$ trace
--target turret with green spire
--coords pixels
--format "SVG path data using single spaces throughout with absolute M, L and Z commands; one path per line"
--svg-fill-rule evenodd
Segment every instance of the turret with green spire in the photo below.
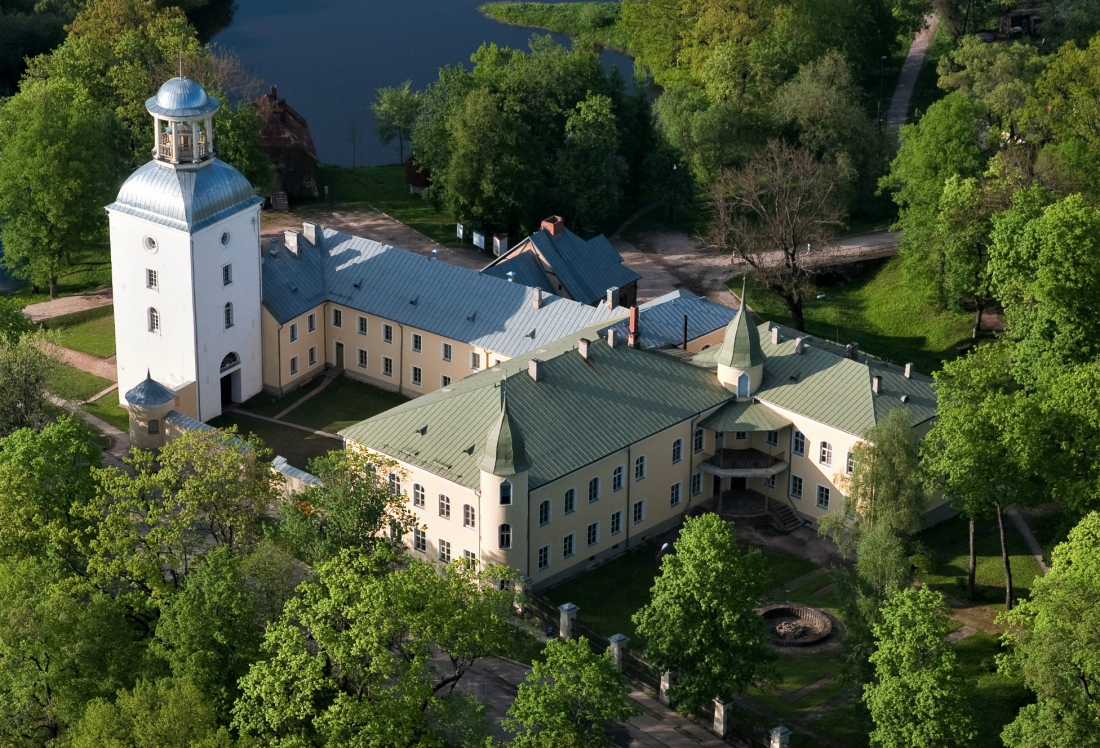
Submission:
M 531 467 L 526 455 L 522 433 L 508 411 L 504 380 L 501 381 L 501 413 L 488 433 L 480 469 L 497 476 L 509 476 L 526 471 Z
M 749 318 L 744 284 L 739 308 L 735 317 L 726 328 L 724 339 L 714 357 L 718 367 L 718 378 L 726 388 L 736 393 L 738 397 L 749 397 L 759 386 L 762 379 L 765 357 L 761 347 L 757 327 Z

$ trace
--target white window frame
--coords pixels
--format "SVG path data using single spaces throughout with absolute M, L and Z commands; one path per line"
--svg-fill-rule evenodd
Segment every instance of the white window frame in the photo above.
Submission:
M 357 317 L 357 330 L 358 334 L 365 336 L 367 335 L 369 330 L 369 325 L 368 320 L 365 316 L 359 315 Z
M 647 460 L 645 455 L 641 455 L 636 458 L 634 468 L 634 479 L 635 483 L 639 482 L 645 479 L 647 472 Z
M 501 549 L 512 549 L 512 527 L 510 523 L 501 523 L 498 527 L 498 547 Z M 505 539 L 508 541 L 505 543 Z
M 819 448 L 819 464 L 827 466 L 832 466 L 832 457 L 833 451 L 832 446 L 829 442 L 821 441 Z
M 749 437 L 746 431 L 735 431 L 734 436 L 735 440 L 745 440 Z
M 153 269 L 146 269 L 146 288 L 159 291 L 159 275 L 157 270 Z
M 161 320 L 159 311 L 153 307 L 149 307 L 147 311 L 147 326 L 149 332 L 160 335 L 161 331 Z
M 391 495 L 397 496 L 401 495 L 402 490 L 401 481 L 401 477 L 398 473 L 391 472 L 388 477 L 388 484 Z
M 393 358 L 383 356 L 382 359 L 383 364 L 382 369 L 383 376 L 393 378 Z
M 470 366 L 471 370 L 477 371 L 481 369 L 481 356 L 479 352 L 475 351 L 471 351 L 470 356 Z
M 463 559 L 470 568 L 476 568 L 478 562 L 477 555 L 475 552 L 467 549 L 463 549 Z
M 592 504 L 600 499 L 600 479 L 598 475 L 589 480 L 588 489 L 588 503 Z
M 294 376 L 298 374 L 299 370 L 299 358 L 296 354 L 290 358 L 289 366 L 290 372 L 290 376 Z
M 679 438 L 674 441 L 672 447 L 672 464 L 676 464 L 682 461 L 683 457 L 683 440 Z
M 444 388 L 450 386 L 452 382 L 452 378 L 448 375 L 441 375 L 440 386 Z
M 298 322 L 294 322 L 290 324 L 289 335 L 289 342 L 292 343 L 297 342 L 298 338 Z
M 670 507 L 678 506 L 682 501 L 682 482 L 677 482 L 670 487 Z
M 332 308 L 332 326 L 336 328 L 342 328 L 342 309 Z
M 614 493 L 622 490 L 623 486 L 623 478 L 625 471 L 624 466 L 618 466 L 614 468 L 612 476 L 612 492 Z
M 453 347 L 451 343 L 443 342 L 441 345 L 441 360 L 445 362 L 451 362 L 453 354 Z
M 848 450 L 846 457 L 845 468 L 845 475 L 853 475 L 856 466 L 856 462 L 854 458 L 854 450 Z
M 474 506 L 470 504 L 463 504 L 463 527 L 473 530 L 476 530 L 476 510 Z
M 599 520 L 588 525 L 586 529 L 586 535 L 587 547 L 591 548 L 592 547 L 599 544 Z
M 447 520 L 450 520 L 451 514 L 450 497 L 442 493 L 438 495 L 438 510 L 439 516 Z
M 426 535 L 426 531 L 419 528 L 413 528 L 413 551 L 421 553 L 426 553 L 427 548 Z
M 317 350 L 316 346 L 311 346 L 308 350 L 308 358 L 307 356 L 308 365 L 312 367 L 313 366 L 317 365 L 317 356 L 316 352 Z
M 634 525 L 638 525 L 644 523 L 645 519 L 645 499 L 642 499 L 633 503 L 632 520 Z
M 233 280 L 232 267 L 232 263 L 227 263 L 222 266 L 222 279 L 223 287 L 232 284 Z
M 369 354 L 365 349 L 357 348 L 357 367 L 365 369 L 369 368 Z
M 766 487 L 770 489 L 774 489 L 776 484 L 776 479 L 774 474 L 763 478 L 763 482 Z
M 616 535 L 621 534 L 623 530 L 622 521 L 623 510 L 617 510 L 611 514 L 610 525 L 610 534 L 613 538 Z
M 307 332 L 311 333 L 316 331 L 316 313 L 310 313 L 307 317 Z
M 438 541 L 438 557 L 440 562 L 445 563 L 450 563 L 451 559 L 451 545 L 449 541 L 439 538 Z
M 807 442 L 805 435 L 797 429 L 793 429 L 791 439 L 791 453 L 798 456 L 805 457 Z
M 690 489 L 692 496 L 698 496 L 702 491 L 702 472 L 697 472 L 692 475 Z
M 563 538 L 563 559 L 572 557 L 575 552 L 575 538 L 576 532 L 567 534 Z
M 563 503 L 563 514 L 567 515 L 573 513 L 576 509 L 576 488 L 570 488 L 565 491 Z
M 768 430 L 765 435 L 765 441 L 767 445 L 772 446 L 778 446 L 778 430 Z
M 423 348 L 423 336 L 418 333 L 413 333 L 411 337 L 411 351 L 415 353 L 421 353 Z
M 705 429 L 701 428 L 697 428 L 693 435 L 693 453 L 698 454 L 706 450 L 706 440 Z
M 425 495 L 423 485 L 414 482 L 412 490 L 412 502 L 414 507 L 421 508 L 425 508 Z
M 393 326 L 389 324 L 383 324 L 383 342 L 389 344 L 393 344 Z
M 417 387 L 423 387 L 423 371 L 421 367 L 414 365 L 410 366 L 410 384 Z
M 791 474 L 789 482 L 789 488 L 788 495 L 792 498 L 799 500 L 802 500 L 804 492 L 804 480 L 799 476 Z M 795 490 L 797 485 L 797 491 Z
M 227 302 L 223 308 L 223 315 L 224 329 L 230 329 L 235 325 L 233 304 L 231 302 Z
M 822 509 L 828 512 L 831 496 L 831 488 L 821 484 L 817 484 L 815 498 L 815 508 Z M 824 502 L 821 501 L 824 496 Z

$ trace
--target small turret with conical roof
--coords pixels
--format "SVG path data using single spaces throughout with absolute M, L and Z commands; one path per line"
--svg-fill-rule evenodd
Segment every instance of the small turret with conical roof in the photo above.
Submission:
M 482 520 L 482 557 L 485 562 L 507 564 L 529 575 L 527 567 L 528 475 L 530 467 L 521 430 L 509 409 L 506 391 L 506 378 L 500 382 L 500 412 L 488 430 L 480 466 L 480 512 Z
M 723 341 L 714 359 L 717 364 L 717 375 L 720 382 L 739 397 L 750 397 L 759 387 L 762 380 L 765 357 L 760 343 L 758 330 L 748 317 L 746 294 L 743 286 L 738 312 L 726 329 Z

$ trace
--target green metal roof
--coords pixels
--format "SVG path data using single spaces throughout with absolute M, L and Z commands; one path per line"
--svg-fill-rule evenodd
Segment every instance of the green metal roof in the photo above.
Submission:
M 500 416 L 489 432 L 487 437 L 480 469 L 498 476 L 507 476 L 526 471 L 531 467 L 526 455 L 524 442 L 521 431 L 508 412 L 506 397 L 502 397 Z M 506 381 L 502 382 L 502 390 Z
M 500 383 L 507 380 L 507 414 L 516 433 L 522 433 L 525 457 L 530 461 L 529 487 L 533 489 L 728 401 L 731 395 L 708 370 L 661 355 L 619 345 L 613 348 L 597 338 L 590 343 L 587 361 L 575 349 L 579 334 L 549 345 L 411 401 L 339 432 L 346 438 L 476 490 L 480 484 L 479 472 L 491 431 L 502 421 Z M 542 359 L 540 381 L 528 376 L 528 358 Z
M 750 321 L 746 312 L 746 306 L 743 295 L 741 306 L 736 316 L 727 327 L 723 342 L 714 356 L 715 363 L 744 370 L 765 363 L 765 356 L 761 347 L 760 336 L 756 326 Z
M 777 431 L 792 424 L 791 422 L 766 406 L 754 401 L 731 401 L 701 421 L 699 426 L 715 431 L 728 432 L 744 431 L 748 432 L 765 431 Z

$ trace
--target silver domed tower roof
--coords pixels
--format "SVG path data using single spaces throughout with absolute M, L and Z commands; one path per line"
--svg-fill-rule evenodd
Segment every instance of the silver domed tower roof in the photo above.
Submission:
M 186 77 L 178 77 L 169 80 L 162 85 L 155 96 L 148 99 L 144 104 L 151 114 L 167 119 L 191 119 L 205 118 L 218 109 L 220 101 L 208 95 L 205 90 L 198 82 Z

